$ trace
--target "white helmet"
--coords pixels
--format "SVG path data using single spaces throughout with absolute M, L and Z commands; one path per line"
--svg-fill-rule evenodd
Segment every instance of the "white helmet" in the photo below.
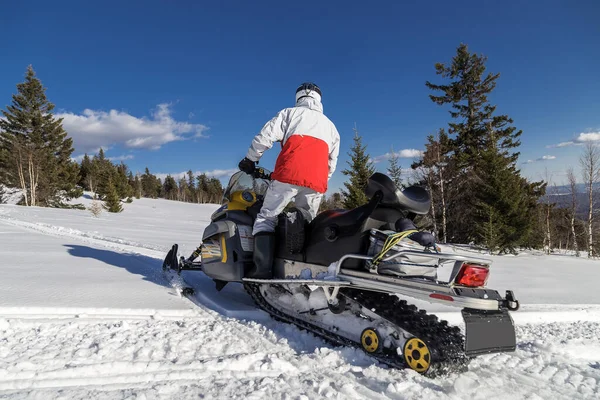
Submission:
M 307 82 L 302 84 L 297 88 L 295 97 L 296 99 L 296 103 L 302 98 L 306 97 L 310 97 L 320 102 L 322 96 L 320 88 L 314 83 Z

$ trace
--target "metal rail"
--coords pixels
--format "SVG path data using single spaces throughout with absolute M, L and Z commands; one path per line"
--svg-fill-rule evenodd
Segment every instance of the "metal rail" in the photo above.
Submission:
M 488 265 L 492 264 L 492 260 L 475 257 L 468 257 L 460 255 L 444 253 L 428 253 L 412 250 L 401 250 L 396 252 L 396 253 L 381 260 L 381 262 L 388 262 L 404 255 L 411 255 L 433 259 L 438 259 L 441 263 L 448 261 L 473 262 Z M 356 254 L 346 254 L 339 259 L 336 266 L 336 276 L 339 274 L 343 263 L 349 259 L 356 259 L 368 261 L 373 259 L 373 256 L 368 256 Z

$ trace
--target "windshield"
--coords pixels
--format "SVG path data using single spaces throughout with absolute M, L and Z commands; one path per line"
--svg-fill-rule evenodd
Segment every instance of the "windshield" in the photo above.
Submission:
M 232 175 L 223 196 L 223 202 L 226 200 L 231 202 L 231 194 L 240 191 L 246 190 L 253 191 L 257 196 L 263 197 L 269 185 L 269 181 L 265 179 L 258 179 L 242 171 L 239 171 Z M 265 170 L 266 174 L 270 171 Z

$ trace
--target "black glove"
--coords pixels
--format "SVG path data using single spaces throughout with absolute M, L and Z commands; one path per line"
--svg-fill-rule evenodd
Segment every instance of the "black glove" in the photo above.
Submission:
M 240 170 L 248 174 L 252 174 L 255 171 L 256 167 L 256 163 L 248 158 L 243 158 L 245 159 L 241 160 L 238 166 Z

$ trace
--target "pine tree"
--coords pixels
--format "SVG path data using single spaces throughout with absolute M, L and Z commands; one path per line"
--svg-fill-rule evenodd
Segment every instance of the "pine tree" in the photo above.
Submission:
M 80 192 L 76 185 L 78 180 L 79 165 L 71 159 L 73 141 L 62 127 L 62 119 L 56 119 L 52 113 L 54 106 L 45 96 L 46 89 L 36 76 L 33 68 L 29 65 L 24 83 L 17 84 L 17 94 L 13 95 L 12 102 L 3 113 L 5 119 L 0 119 L 0 180 L 11 186 L 15 186 L 23 189 L 25 205 L 56 206 L 63 205 L 62 200 L 78 196 Z
M 139 173 L 135 175 L 134 182 L 135 195 L 136 199 L 140 199 L 142 195 L 142 183 L 139 176 Z
M 85 153 L 80 165 L 79 180 L 78 184 L 86 190 L 93 191 L 95 183 L 95 175 L 94 166 L 90 158 L 87 153 Z
M 117 190 L 112 181 L 112 179 L 109 179 L 107 187 L 107 192 L 104 203 L 103 207 L 108 211 L 114 213 L 118 213 L 123 210 L 121 202 Z
M 399 163 L 399 159 L 398 154 L 395 153 L 393 147 L 391 149 L 391 155 L 389 161 L 389 165 L 387 171 L 389 176 L 395 184 L 398 189 L 403 189 L 404 187 L 402 180 L 402 171 L 401 167 Z
M 220 203 L 221 199 L 222 199 L 224 190 L 223 189 L 222 185 L 219 179 L 213 178 L 211 178 L 208 183 L 208 190 L 209 198 L 208 202 L 216 204 Z
M 187 175 L 187 185 L 190 193 L 190 197 L 189 201 L 191 202 L 195 202 L 196 195 L 195 180 L 192 170 L 188 170 Z
M 128 198 L 132 196 L 133 190 L 129 184 L 128 173 L 128 169 L 127 165 L 122 162 L 117 166 L 113 166 L 113 171 L 117 172 L 114 174 L 115 178 L 115 185 L 117 192 L 121 199 Z
M 208 178 L 205 174 L 201 174 L 196 177 L 197 181 L 197 189 L 198 202 L 201 203 L 206 203 L 210 200 L 208 199 L 209 195 L 209 182 Z
M 191 194 L 187 181 L 185 177 L 183 177 L 179 179 L 178 184 L 178 194 L 177 199 L 180 201 L 186 202 L 190 200 Z
M 516 164 L 519 153 L 515 150 L 520 144 L 521 131 L 512 126 L 513 120 L 505 115 L 494 115 L 496 107 L 489 103 L 488 96 L 495 87 L 499 74 L 485 74 L 486 57 L 469 53 L 467 46 L 461 43 L 450 65 L 436 64 L 436 73 L 451 80 L 449 84 L 441 85 L 426 83 L 429 88 L 442 95 L 430 95 L 431 100 L 439 105 L 451 104 L 452 108 L 448 132 L 453 138 L 449 140 L 450 156 L 454 174 L 450 178 L 454 192 L 449 205 L 450 222 L 447 227 L 452 229 L 453 240 L 463 241 L 490 242 L 500 250 L 511 250 L 526 238 L 534 222 L 533 211 L 539 198 L 545 189 L 543 182 L 529 182 L 522 178 Z M 489 232 L 494 232 L 492 237 Z
M 155 175 L 151 174 L 147 166 L 143 175 L 141 176 L 142 196 L 151 198 L 155 198 L 159 197 L 162 189 L 162 184 L 158 178 Z
M 178 192 L 178 188 L 177 183 L 174 178 L 170 175 L 168 175 L 165 179 L 163 186 L 163 190 L 164 196 L 167 199 L 172 200 L 176 200 L 177 198 Z
M 111 180 L 113 185 L 117 186 L 117 172 L 115 166 L 106 157 L 102 148 L 100 148 L 98 155 L 95 155 L 92 160 L 93 169 L 96 175 L 96 183 L 95 192 L 101 200 L 109 193 L 109 183 Z
M 349 182 L 344 183 L 346 190 L 342 192 L 344 197 L 344 207 L 347 209 L 352 209 L 367 203 L 368 199 L 365 192 L 369 177 L 375 172 L 375 168 L 370 160 L 370 158 L 366 151 L 367 146 L 362 144 L 362 139 L 357 129 L 355 128 L 354 144 L 349 154 L 352 160 L 348 161 L 349 168 L 342 171 L 344 175 L 349 176 Z

